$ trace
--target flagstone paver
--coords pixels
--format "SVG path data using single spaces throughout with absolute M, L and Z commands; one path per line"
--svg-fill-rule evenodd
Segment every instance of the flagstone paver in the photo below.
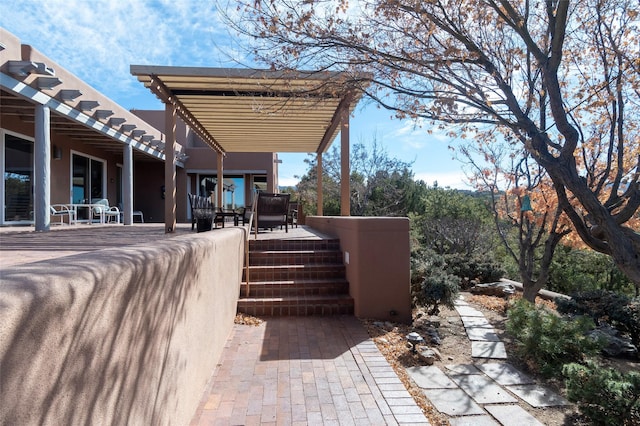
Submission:
M 508 403 L 517 402 L 517 399 L 512 396 L 503 388 L 490 378 L 483 374 L 479 375 L 452 375 L 451 379 L 458 384 L 460 388 L 464 390 L 468 395 L 472 397 L 474 401 L 480 404 L 495 403 Z
M 444 367 L 451 372 L 449 374 L 481 374 L 482 372 L 476 365 L 472 364 L 451 364 Z
M 533 407 L 545 407 L 569 405 L 569 402 L 559 395 L 544 386 L 533 384 L 526 385 L 518 385 L 506 386 L 507 389 L 515 394 Z
M 530 384 L 534 383 L 532 378 L 518 370 L 509 363 L 486 363 L 478 365 L 478 368 L 501 385 L 509 385 Z
M 458 312 L 461 317 L 484 317 L 484 314 L 480 311 L 470 306 L 461 305 L 459 306 L 455 306 L 455 308 Z
M 503 359 L 507 359 L 506 349 L 503 342 L 493 342 L 471 341 L 472 353 L 472 357 L 475 358 Z
M 453 389 L 424 389 L 423 392 L 438 411 L 445 414 L 454 416 L 467 415 L 474 415 L 485 414 L 485 411 L 468 395 L 462 390 L 462 389 L 457 388 Z
M 451 426 L 500 426 L 500 423 L 496 422 L 494 418 L 488 415 L 475 415 L 471 416 L 465 416 L 450 418 L 449 422 Z
M 544 426 L 543 424 L 521 407 L 518 405 L 512 405 L 491 405 L 485 406 L 485 409 L 503 425 L 532 426 Z
M 464 317 L 460 317 L 461 321 L 462 321 L 465 328 L 470 327 L 486 327 L 493 328 L 489 322 L 485 317 L 474 317 L 462 316 Z
M 486 341 L 499 342 L 500 340 L 499 336 L 495 333 L 495 329 L 484 326 L 474 326 L 470 327 L 466 327 L 466 332 L 470 340 L 475 341 Z
M 410 367 L 406 369 L 409 375 L 418 386 L 423 389 L 454 389 L 459 387 L 451 379 L 436 366 L 422 366 L 418 367 Z

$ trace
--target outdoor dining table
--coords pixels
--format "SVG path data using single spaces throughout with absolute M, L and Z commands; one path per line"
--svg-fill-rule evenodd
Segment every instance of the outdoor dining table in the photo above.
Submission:
M 224 211 L 218 211 L 215 213 L 216 219 L 214 222 L 215 223 L 219 222 L 223 224 L 222 225 L 223 229 L 225 225 L 225 221 L 227 217 L 231 217 L 233 218 L 234 226 L 238 226 L 239 222 L 239 217 L 240 217 L 239 213 L 238 213 L 234 211 L 226 211 L 222 210 Z M 219 221 L 218 218 L 222 218 Z
M 106 221 L 106 217 L 105 213 L 104 204 L 80 203 L 73 203 L 68 205 L 75 213 L 75 222 L 85 222 L 89 224 L 93 224 L 93 212 L 96 207 L 100 215 L 100 224 L 104 224 Z M 85 209 L 85 207 L 88 211 L 88 219 L 79 219 L 78 213 L 78 209 Z

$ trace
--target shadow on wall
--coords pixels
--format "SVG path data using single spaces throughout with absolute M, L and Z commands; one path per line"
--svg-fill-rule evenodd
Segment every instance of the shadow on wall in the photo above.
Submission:
M 223 349 L 215 347 L 214 337 L 201 339 L 205 327 L 214 325 L 203 299 L 209 300 L 213 296 L 203 283 L 203 274 L 210 272 L 193 266 L 211 262 L 211 240 L 199 239 L 199 243 L 176 239 L 172 243 L 142 250 L 130 247 L 57 259 L 3 271 L 0 297 L 0 313 L 5 324 L 0 331 L 1 371 L 0 406 L 2 410 L 2 424 L 178 424 L 190 421 L 211 369 L 207 364 L 218 361 L 191 359 L 194 353 L 213 357 Z M 230 301 L 223 314 L 230 317 L 231 325 L 215 324 L 224 341 L 233 321 L 236 301 Z M 213 336 L 217 331 L 209 330 L 206 334 Z

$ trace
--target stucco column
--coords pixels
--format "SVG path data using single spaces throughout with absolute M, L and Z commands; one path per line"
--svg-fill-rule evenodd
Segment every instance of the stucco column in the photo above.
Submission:
M 176 146 L 175 134 L 176 130 L 176 112 L 175 107 L 171 104 L 167 103 L 165 106 L 165 146 L 164 150 L 165 154 L 165 233 L 171 233 L 175 232 L 176 222 L 176 158 L 175 154 Z
M 322 152 L 318 152 L 317 155 L 317 216 L 323 216 L 323 187 L 322 183 L 323 179 L 323 171 L 322 156 Z
M 126 143 L 123 147 L 123 167 L 122 171 L 123 175 L 122 177 L 123 193 L 123 221 L 124 225 L 131 225 L 133 221 L 133 155 L 132 146 Z
M 350 216 L 350 149 L 349 126 L 349 109 L 344 107 L 341 113 L 341 185 L 341 216 Z
M 34 201 L 33 206 L 35 225 L 35 231 L 49 231 L 50 227 L 50 189 L 51 173 L 50 166 L 51 162 L 50 149 L 50 110 L 48 106 L 42 105 L 35 105 L 35 130 L 34 157 L 35 162 L 34 179 Z
M 223 154 L 218 152 L 217 159 L 217 205 L 219 208 L 223 208 L 223 198 L 224 188 L 223 175 L 224 177 L 223 168 Z

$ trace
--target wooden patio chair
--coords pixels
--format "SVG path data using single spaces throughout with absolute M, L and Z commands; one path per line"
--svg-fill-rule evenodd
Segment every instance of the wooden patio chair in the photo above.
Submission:
M 268 228 L 272 230 L 275 227 L 285 225 L 285 231 L 288 232 L 288 223 L 287 219 L 290 194 L 279 194 L 260 192 L 258 195 L 256 210 L 256 220 L 257 224 L 256 231 L 256 236 L 257 234 L 258 228 Z

